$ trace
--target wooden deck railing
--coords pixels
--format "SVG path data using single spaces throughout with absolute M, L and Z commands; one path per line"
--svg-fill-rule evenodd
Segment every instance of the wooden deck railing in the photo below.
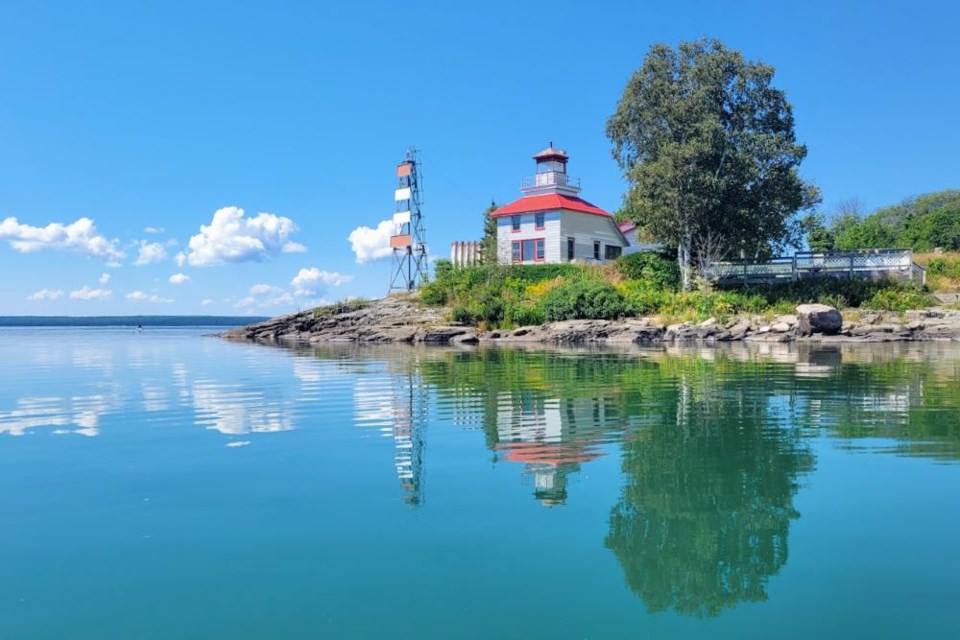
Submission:
M 704 275 L 719 284 L 754 284 L 783 282 L 818 277 L 856 278 L 871 279 L 887 278 L 904 281 L 912 281 L 921 284 L 925 283 L 925 269 L 913 262 L 913 254 L 911 249 L 870 249 L 866 250 L 835 252 L 799 252 L 793 256 L 776 257 L 764 262 L 757 262 L 744 260 L 711 263 Z

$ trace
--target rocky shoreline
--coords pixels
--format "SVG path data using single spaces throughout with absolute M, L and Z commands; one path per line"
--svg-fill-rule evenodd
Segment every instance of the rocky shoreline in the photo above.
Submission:
M 712 318 L 703 322 L 662 325 L 653 318 L 611 320 L 572 320 L 506 330 L 479 331 L 474 327 L 445 322 L 443 310 L 422 305 L 413 297 L 391 296 L 379 300 L 350 302 L 298 313 L 230 330 L 220 335 L 226 339 L 261 342 L 336 343 L 362 343 L 373 344 L 396 343 L 444 345 L 459 344 L 544 344 L 567 345 L 638 344 L 710 344 L 730 342 L 780 342 L 863 343 L 929 341 L 960 341 L 960 311 L 938 308 L 908 311 L 904 314 L 855 310 L 845 321 L 837 310 L 821 305 L 800 305 L 798 313 L 769 317 L 737 317 L 722 323 Z

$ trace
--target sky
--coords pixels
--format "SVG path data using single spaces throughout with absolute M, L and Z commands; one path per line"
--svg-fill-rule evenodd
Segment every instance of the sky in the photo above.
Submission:
M 785 91 L 794 109 L 797 137 L 810 149 L 800 173 L 823 190 L 823 211 L 855 197 L 869 210 L 925 192 L 959 187 L 960 2 L 563 2 L 193 2 L 57 2 L 6 0 L 0 4 L 0 298 L 0 315 L 227 314 L 275 315 L 353 296 L 379 297 L 388 291 L 391 263 L 382 257 L 386 221 L 394 211 L 395 168 L 411 145 L 420 149 L 428 246 L 432 257 L 448 257 L 451 241 L 479 239 L 485 206 L 519 198 L 519 180 L 535 171 L 531 156 L 552 141 L 570 154 L 569 173 L 582 179 L 582 197 L 610 211 L 617 210 L 626 187 L 603 128 L 628 80 L 651 45 L 711 37 L 777 69 L 773 85 Z

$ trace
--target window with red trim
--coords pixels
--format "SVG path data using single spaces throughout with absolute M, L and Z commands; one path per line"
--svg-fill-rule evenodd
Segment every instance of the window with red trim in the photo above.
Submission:
M 532 239 L 518 240 L 512 242 L 512 261 L 516 263 L 521 262 L 545 262 L 545 238 L 534 238 Z
M 521 229 L 521 217 L 522 216 L 518 215 L 511 216 L 512 232 L 519 232 Z

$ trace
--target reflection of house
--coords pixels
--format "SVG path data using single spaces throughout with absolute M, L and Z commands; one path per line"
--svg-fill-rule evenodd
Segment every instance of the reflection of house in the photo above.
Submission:
M 599 448 L 610 431 L 622 428 L 619 412 L 602 398 L 576 398 L 564 399 L 535 397 L 528 393 L 502 395 L 498 400 L 497 430 L 499 442 L 496 448 L 508 461 L 525 463 L 524 475 L 532 477 L 536 499 L 548 506 L 565 503 L 567 495 L 567 481 L 570 474 L 578 472 L 582 463 L 595 459 L 603 455 Z
M 592 263 L 603 263 L 618 257 L 629 244 L 609 213 L 579 197 L 579 180 L 570 179 L 566 173 L 568 157 L 565 151 L 553 148 L 552 143 L 549 147 L 535 155 L 536 176 L 522 180 L 521 187 L 524 197 L 494 211 L 491 215 L 497 222 L 498 262 L 502 264 L 517 263 L 556 263 L 576 261 Z

